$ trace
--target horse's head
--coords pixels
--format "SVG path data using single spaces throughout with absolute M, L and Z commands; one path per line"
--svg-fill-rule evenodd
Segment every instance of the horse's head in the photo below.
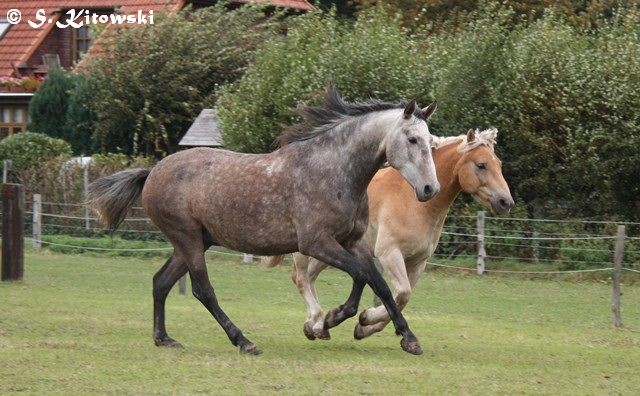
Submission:
M 387 137 L 385 150 L 388 163 L 400 173 L 414 189 L 418 200 L 425 201 L 435 196 L 440 191 L 440 185 L 437 179 L 432 154 L 432 137 L 427 126 L 426 120 L 432 115 L 437 106 L 435 102 L 423 109 L 416 108 L 415 101 L 410 101 L 406 106 L 397 124 L 397 128 L 392 128 Z
M 479 202 L 491 210 L 494 215 L 508 213 L 515 204 L 508 185 L 502 173 L 502 162 L 495 154 L 493 148 L 497 134 L 497 129 L 491 129 L 481 132 L 472 129 L 467 132 L 466 141 L 461 147 L 465 152 L 455 165 L 454 173 L 457 177 L 462 190 L 470 194 Z

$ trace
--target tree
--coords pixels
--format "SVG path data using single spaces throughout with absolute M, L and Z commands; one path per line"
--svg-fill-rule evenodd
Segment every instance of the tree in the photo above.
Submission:
M 78 155 L 91 153 L 93 145 L 93 124 L 95 117 L 93 113 L 87 106 L 92 97 L 92 90 L 85 76 L 65 71 L 59 68 L 54 68 L 50 70 L 47 78 L 30 102 L 29 111 L 31 121 L 27 129 L 31 131 L 45 134 L 49 136 L 63 139 L 71 145 L 73 153 Z
M 345 24 L 329 14 L 312 13 L 295 20 L 286 37 L 272 39 L 263 47 L 241 80 L 223 89 L 217 108 L 225 142 L 234 149 L 249 152 L 265 152 L 284 126 L 296 121 L 292 108 L 301 101 L 312 101 L 329 79 L 333 79 L 349 100 L 375 96 L 385 100 L 416 98 L 422 103 L 438 99 L 438 111 L 430 122 L 430 130 L 437 135 L 459 135 L 470 128 L 496 127 L 500 130 L 496 150 L 504 162 L 504 173 L 519 206 L 533 216 L 620 217 L 637 221 L 640 217 L 640 186 L 637 182 L 640 171 L 640 117 L 640 11 L 636 8 L 621 9 L 600 22 L 597 29 L 579 27 L 563 13 L 550 9 L 537 19 L 518 19 L 515 9 L 500 3 L 489 3 L 469 15 L 469 23 L 435 32 L 418 31 L 408 35 L 401 27 L 401 19 L 377 8 L 359 14 L 354 25 Z
M 72 78 L 73 86 L 69 92 L 68 104 L 64 127 L 66 139 L 72 146 L 74 153 L 79 155 L 92 153 L 97 149 L 93 134 L 96 120 L 96 116 L 90 105 L 93 98 L 93 90 L 86 75 L 82 74 L 74 74 Z
M 71 79 L 65 71 L 57 67 L 49 70 L 48 76 L 39 89 L 34 95 L 30 102 L 29 107 L 30 125 L 29 123 L 28 130 L 41 133 L 58 138 L 65 138 L 65 131 L 66 115 L 68 104 L 69 92 L 73 86 Z
M 96 137 L 100 150 L 130 154 L 148 154 L 159 158 L 176 151 L 179 140 L 202 109 L 215 103 L 218 87 L 240 77 L 258 45 L 273 34 L 272 23 L 265 21 L 262 9 L 254 6 L 245 6 L 230 11 L 222 3 L 198 10 L 186 9 L 176 14 L 159 17 L 155 24 L 124 29 L 103 42 L 104 55 L 89 62 L 89 82 L 95 93 L 89 109 L 96 114 L 95 129 Z
M 217 106 L 217 113 L 221 123 L 223 138 L 226 145 L 233 149 L 246 152 L 269 152 L 272 148 L 272 143 L 282 130 L 283 125 L 290 124 L 296 119 L 292 109 L 301 101 L 313 101 L 331 79 L 347 99 L 367 99 L 372 96 L 387 100 L 401 100 L 415 97 L 422 105 L 430 102 L 429 85 L 429 72 L 419 46 L 399 25 L 399 18 L 378 8 L 361 14 L 353 26 L 336 18 L 334 13 L 313 12 L 293 20 L 286 37 L 275 37 L 264 45 L 243 77 L 236 83 L 223 88 Z

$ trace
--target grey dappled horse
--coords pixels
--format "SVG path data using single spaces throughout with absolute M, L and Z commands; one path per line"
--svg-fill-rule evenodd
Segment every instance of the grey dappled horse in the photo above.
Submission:
M 371 253 L 362 239 L 368 220 L 367 184 L 386 160 L 408 181 L 421 201 L 431 198 L 439 189 L 431 152 L 432 139 L 425 121 L 435 109 L 435 103 L 421 110 L 412 102 L 405 104 L 370 101 L 359 103 L 345 103 L 333 87 L 328 87 L 323 107 L 299 106 L 298 112 L 304 119 L 303 123 L 286 131 L 278 140 L 280 149 L 268 154 L 242 154 L 219 149 L 199 148 L 182 151 L 168 156 L 151 169 L 130 169 L 97 180 L 90 185 L 87 200 L 110 229 L 115 230 L 124 219 L 129 209 L 140 195 L 146 213 L 174 247 L 173 254 L 153 278 L 154 316 L 154 338 L 156 345 L 180 346 L 165 330 L 165 300 L 174 283 L 188 271 L 191 278 L 193 294 L 211 313 L 226 332 L 233 345 L 250 354 L 259 354 L 260 350 L 246 338 L 221 309 L 208 277 L 204 252 L 214 244 L 242 252 L 263 255 L 276 255 L 298 251 L 347 272 L 353 278 L 353 287 L 347 301 L 327 314 L 324 325 L 328 329 L 355 315 L 366 283 L 370 286 L 386 307 L 398 333 L 402 335 L 401 346 L 407 353 L 420 354 L 422 349 L 394 301 L 389 288 L 374 266 Z

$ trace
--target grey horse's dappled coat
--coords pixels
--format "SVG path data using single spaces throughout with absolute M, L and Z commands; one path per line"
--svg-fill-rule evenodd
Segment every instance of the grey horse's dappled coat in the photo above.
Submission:
M 199 148 L 182 151 L 169 156 L 152 168 L 127 170 L 94 182 L 90 187 L 88 200 L 109 227 L 116 228 L 140 193 L 145 212 L 174 246 L 174 253 L 154 278 L 154 337 L 157 345 L 180 345 L 167 335 L 164 323 L 164 301 L 173 284 L 188 271 L 192 279 L 193 293 L 205 305 L 226 331 L 233 344 L 250 353 L 260 352 L 230 320 L 219 306 L 205 266 L 204 251 L 215 243 L 242 252 L 264 255 L 274 255 L 298 251 L 317 258 L 349 273 L 354 280 L 353 290 L 345 304 L 329 312 L 325 325 L 329 329 L 356 313 L 364 284 L 369 284 L 389 309 L 398 332 L 403 335 L 402 347 L 412 353 L 421 353 L 420 346 L 396 306 L 385 282 L 373 268 L 371 254 L 361 241 L 368 219 L 366 186 L 385 160 L 398 169 L 414 188 L 419 199 L 426 200 L 439 190 L 430 152 L 431 140 L 425 121 L 436 106 L 418 110 L 413 102 L 406 105 L 380 102 L 345 103 L 331 87 L 327 93 L 324 108 L 302 107 L 298 109 L 306 121 L 301 126 L 286 131 L 279 141 L 281 148 L 269 154 L 243 154 L 219 149 Z

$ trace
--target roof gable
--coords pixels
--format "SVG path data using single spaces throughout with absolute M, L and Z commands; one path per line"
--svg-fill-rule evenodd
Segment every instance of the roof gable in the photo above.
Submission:
M 215 113 L 214 109 L 203 109 L 189 129 L 187 131 L 179 143 L 180 146 L 201 146 L 218 147 L 223 145 L 222 138 Z

